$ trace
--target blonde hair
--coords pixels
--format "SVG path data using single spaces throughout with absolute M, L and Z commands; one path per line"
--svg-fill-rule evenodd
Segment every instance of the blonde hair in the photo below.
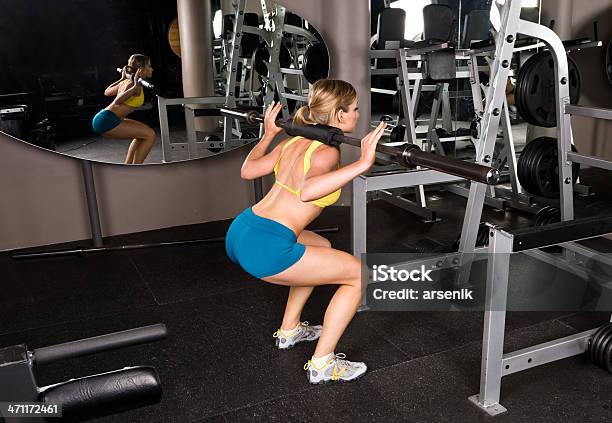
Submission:
M 127 69 L 129 73 L 135 73 L 139 69 L 145 68 L 150 62 L 150 58 L 148 56 L 141 54 L 132 54 L 128 60 Z
M 349 106 L 356 100 L 357 96 L 355 88 L 349 83 L 343 80 L 325 79 L 321 79 L 314 84 L 309 93 L 308 102 L 308 106 L 303 106 L 296 111 L 293 120 L 297 125 L 306 125 L 321 124 L 328 125 L 337 112 L 341 110 L 345 112 L 349 112 Z

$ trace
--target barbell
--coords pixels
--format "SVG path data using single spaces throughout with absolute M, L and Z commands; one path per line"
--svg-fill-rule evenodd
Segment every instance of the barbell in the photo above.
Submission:
M 376 151 L 390 156 L 392 161 L 408 168 L 420 166 L 452 175 L 489 185 L 497 185 L 500 175 L 498 170 L 494 168 L 421 151 L 417 145 L 411 144 L 406 144 L 396 147 L 378 144 Z M 347 136 L 338 128 L 325 125 L 298 125 L 290 121 L 277 120 L 276 125 L 284 130 L 289 136 L 302 136 L 309 139 L 319 140 L 328 145 L 335 146 L 342 144 L 348 144 L 357 147 L 361 147 L 361 140 Z M 221 108 L 220 113 L 226 116 L 243 120 L 252 125 L 263 123 L 264 119 L 262 115 L 255 111 L 246 111 L 237 109 Z
M 154 89 L 154 85 L 147 81 L 143 79 L 139 79 L 138 83 L 143 87 L 149 89 L 153 90 Z M 122 68 L 116 68 L 117 72 L 121 74 L 123 72 Z M 127 74 L 128 77 L 133 80 L 133 74 Z

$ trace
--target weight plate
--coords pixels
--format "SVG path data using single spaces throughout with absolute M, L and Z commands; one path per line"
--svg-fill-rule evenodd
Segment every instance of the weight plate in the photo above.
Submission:
M 321 79 L 327 78 L 329 75 L 329 55 L 326 46 L 322 43 L 316 43 L 309 47 L 304 54 L 303 59 L 303 74 L 306 80 L 311 84 L 313 84 Z
M 604 326 L 599 327 L 594 333 L 589 342 L 589 355 L 591 362 L 595 364 L 596 362 L 595 357 L 595 353 L 596 341 L 598 340 L 599 336 L 601 333 L 606 327 L 606 325 L 602 325 Z
M 537 138 L 526 145 L 521 154 L 517 163 L 517 174 L 520 182 L 527 192 L 533 192 L 535 188 L 531 174 L 532 165 L 531 164 L 534 153 L 536 153 L 542 142 L 542 138 Z
M 555 138 L 545 137 L 540 137 L 527 144 L 517 162 L 517 174 L 520 182 L 526 191 L 534 195 L 542 196 L 548 198 L 557 198 L 559 194 L 558 153 L 557 142 Z M 580 167 L 579 163 L 572 163 L 572 183 L 575 184 L 578 178 Z M 572 151 L 578 151 L 572 144 Z
M 541 195 L 547 198 L 556 198 L 559 194 L 558 159 L 556 140 L 554 145 L 552 142 L 541 148 L 534 162 L 535 170 L 535 182 L 537 186 L 537 194 Z
M 488 245 L 489 239 L 489 230 L 488 226 L 484 223 L 480 223 L 477 237 L 477 241 L 476 246 L 479 247 L 483 247 Z
M 254 61 L 254 67 L 257 73 L 261 76 L 268 76 L 268 69 L 267 65 L 270 61 L 270 53 L 265 42 L 261 42 L 259 46 L 255 52 Z M 285 68 L 289 68 L 292 63 L 292 57 L 290 52 L 285 45 L 281 45 L 280 50 L 279 63 L 280 67 Z
M 546 149 L 547 145 L 554 142 L 554 138 L 547 139 L 544 138 L 536 140 L 538 141 L 535 146 L 532 154 L 528 163 L 528 167 L 527 171 L 529 175 L 529 178 L 531 193 L 538 195 L 542 195 L 539 185 L 538 180 L 538 171 L 537 164 L 542 154 Z
M 489 239 L 489 229 L 485 222 L 481 222 L 478 228 L 478 232 L 476 242 L 476 247 L 484 247 L 488 245 Z M 451 247 L 451 252 L 455 252 L 459 251 L 459 247 L 461 238 L 461 231 L 456 238 L 454 242 Z
M 558 208 L 554 207 L 551 206 L 546 216 L 545 224 L 548 225 L 560 222 L 561 220 L 561 216 L 560 211 Z
M 612 337 L 612 324 L 608 324 L 606 328 L 600 334 L 596 342 L 595 349 L 596 347 L 595 354 L 595 363 L 603 368 L 603 359 L 606 347 L 608 343 Z
M 612 329 L 612 323 L 609 323 L 602 326 L 595 332 L 591 341 L 590 348 L 589 347 L 591 361 L 596 364 L 599 364 L 599 349 L 601 341 L 605 337 L 607 332 Z
M 542 51 L 529 58 L 519 72 L 516 94 L 516 104 L 520 114 L 527 122 L 537 126 L 548 127 L 556 127 L 556 112 L 557 108 L 555 88 L 556 82 L 554 68 L 554 61 L 549 51 Z M 579 101 L 581 88 L 581 77 L 580 72 L 574 60 L 568 57 L 570 103 L 575 104 Z
M 603 355 L 603 368 L 609 372 L 612 373 L 612 341 L 611 339 L 608 343 Z
M 560 210 L 552 206 L 545 206 L 537 212 L 533 219 L 532 226 L 536 227 L 543 226 L 556 221 L 560 221 Z
M 598 360 L 597 364 L 606 371 L 607 369 L 607 358 L 606 354 L 609 348 L 612 344 L 612 333 L 609 333 L 607 336 L 600 338 L 600 342 L 599 353 L 597 358 Z
M 529 112 L 525 104 L 524 100 L 527 96 L 525 90 L 527 83 L 519 84 L 519 81 L 524 81 L 528 79 L 529 72 L 534 62 L 527 60 L 521 68 L 517 77 L 515 91 L 515 104 L 518 110 L 518 113 L 522 116 L 524 120 L 527 120 L 526 115 Z

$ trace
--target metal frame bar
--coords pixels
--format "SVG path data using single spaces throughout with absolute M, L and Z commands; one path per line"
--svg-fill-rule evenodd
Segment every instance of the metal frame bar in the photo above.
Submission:
M 162 146 L 162 161 L 165 163 L 176 161 L 205 157 L 211 154 L 206 148 L 216 146 L 209 143 L 197 141 L 197 135 L 194 122 L 195 117 L 194 110 L 190 105 L 224 105 L 227 98 L 219 96 L 204 97 L 166 98 L 157 95 L 160 126 L 160 135 Z M 169 125 L 167 107 L 179 105 L 184 106 L 184 110 L 187 138 L 187 142 L 172 142 Z M 231 125 L 232 121 L 230 120 L 230 126 L 228 131 L 229 139 L 225 137 L 218 147 L 225 148 L 232 148 L 245 143 L 241 140 L 236 142 L 232 142 L 233 129 Z
M 479 394 L 469 397 L 469 400 L 492 416 L 505 412 L 505 408 L 499 404 L 502 377 L 555 361 L 581 354 L 588 350 L 589 342 L 596 328 L 508 353 L 503 353 L 510 256 L 514 251 L 515 240 L 513 235 L 499 228 L 491 227 L 487 276 L 485 311 L 485 319 L 481 365 L 481 378 Z M 574 263 L 568 263 L 565 257 L 558 258 L 537 250 L 529 250 L 525 252 L 530 256 L 541 260 L 582 277 L 586 276 L 591 279 L 596 275 L 583 272 L 573 266 Z M 612 267 L 612 260 L 606 257 L 602 257 L 589 248 L 571 242 L 560 245 L 588 258 L 599 260 Z M 609 285 L 609 277 L 602 276 L 598 280 Z
M 495 230 L 489 241 L 489 249 L 490 255 L 487 267 L 487 276 L 485 300 L 485 310 L 481 367 L 480 393 L 469 398 L 474 403 L 492 416 L 505 412 L 507 410 L 499 404 L 501 385 L 501 379 L 503 375 L 503 354 L 507 298 L 510 264 L 510 254 L 512 250 L 513 241 L 511 235 L 499 230 Z
M 495 58 L 491 68 L 491 82 L 482 111 L 481 129 L 476 160 L 479 164 L 488 163 L 492 159 L 500 123 L 506 132 L 509 128 L 505 90 L 517 34 L 521 33 L 541 39 L 550 50 L 554 59 L 556 84 L 559 154 L 559 178 L 561 189 L 562 221 L 573 220 L 572 185 L 563 183 L 571 174 L 571 160 L 594 160 L 571 152 L 571 125 L 569 113 L 606 118 L 612 118 L 612 112 L 577 109 L 569 105 L 568 68 L 565 48 L 558 37 L 549 28 L 520 20 L 521 0 L 507 0 L 502 12 L 502 24 L 497 38 Z M 472 402 L 492 416 L 502 413 L 507 410 L 499 404 L 502 376 L 584 352 L 592 330 L 503 355 L 503 349 L 511 254 L 515 249 L 515 235 L 492 227 L 488 250 L 492 254 L 488 257 L 480 389 L 479 394 L 469 398 Z M 448 182 L 454 178 L 436 177 L 435 172 L 414 171 L 402 174 L 392 174 L 376 176 L 360 176 L 353 181 L 353 200 L 352 217 L 353 253 L 359 257 L 366 252 L 366 222 L 367 192 L 382 189 Z M 443 259 L 468 270 L 461 273 L 459 285 L 467 279 L 470 265 L 474 260 L 476 238 L 487 193 L 487 185 L 471 182 L 459 251 L 455 254 L 444 255 Z M 412 123 L 406 127 L 413 129 L 413 120 L 410 115 L 408 105 L 410 99 L 406 81 L 413 76 L 409 73 L 406 63 L 408 56 L 405 50 L 400 49 L 398 54 L 399 75 L 407 121 Z M 565 248 L 572 253 L 564 256 L 559 267 L 563 268 L 578 260 L 575 249 L 582 253 L 584 248 L 572 243 L 566 243 Z M 362 309 L 367 309 L 366 296 L 368 280 L 362 281 Z M 514 148 L 507 143 L 513 139 L 506 137 L 505 154 L 509 156 Z M 428 265 L 446 265 L 437 258 L 427 259 Z M 414 132 L 406 131 L 406 141 L 415 141 Z M 516 183 L 514 196 L 522 196 Z M 470 65 L 472 74 L 476 74 L 477 66 Z M 536 255 L 547 260 L 538 251 L 530 251 Z M 510 161 L 511 170 L 516 165 Z M 426 262 L 419 258 L 418 263 Z
M 419 169 L 411 171 L 393 172 L 380 175 L 361 175 L 353 180 L 352 185 L 351 229 L 352 251 L 354 256 L 361 258 L 367 251 L 367 245 L 366 241 L 367 237 L 367 193 L 371 191 L 385 190 L 404 187 L 414 187 L 421 192 L 419 188 L 423 188 L 424 185 L 428 185 L 460 181 L 463 180 L 462 178 L 427 169 Z M 366 296 L 368 281 L 367 279 L 362 279 L 362 301 L 359 311 L 368 310 Z

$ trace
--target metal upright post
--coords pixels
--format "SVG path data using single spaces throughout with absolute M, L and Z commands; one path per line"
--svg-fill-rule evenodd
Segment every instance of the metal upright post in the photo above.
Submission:
M 92 239 L 94 247 L 103 247 L 103 242 L 102 237 L 98 206 L 91 161 L 85 160 L 81 160 L 83 177 L 85 189 L 91 231 Z
M 502 126 L 502 130 L 504 141 L 504 147 L 500 154 L 500 158 L 503 162 L 504 156 L 507 158 L 507 164 L 509 169 L 511 186 L 513 193 L 518 195 L 522 193 L 522 188 L 518 179 L 517 172 L 517 163 L 516 154 L 513 135 L 512 132 L 507 99 L 504 99 Z
M 443 120 L 442 124 L 445 131 L 449 132 L 453 131 L 452 117 L 451 112 L 450 100 L 449 89 L 449 83 L 443 83 L 442 96 L 441 95 L 442 111 L 442 120 Z
M 416 134 L 416 127 L 410 92 L 407 62 L 407 58 L 406 49 L 400 48 L 397 52 L 397 59 L 399 68 L 398 77 L 398 89 L 400 92 L 404 114 L 405 124 L 406 128 L 404 140 L 411 144 L 415 144 L 417 139 Z
M 513 236 L 497 229 L 492 229 L 489 244 L 489 254 L 487 272 L 487 278 L 485 302 L 485 320 L 483 332 L 483 342 L 481 368 L 480 393 L 469 398 L 473 402 L 479 407 L 491 415 L 497 415 L 507 410 L 499 404 L 501 387 L 505 325 L 509 274 L 510 270 L 510 257 L 512 250 Z
M 407 58 L 406 49 L 400 48 L 397 53 L 396 59 L 398 63 L 398 77 L 397 81 L 404 112 L 405 125 L 406 129 L 405 131 L 404 140 L 412 144 L 416 144 L 417 139 L 416 134 L 416 124 L 415 111 L 413 108 L 413 100 L 411 97 L 408 74 Z M 417 204 L 421 207 L 426 207 L 426 199 L 423 185 L 420 185 L 415 188 L 415 196 Z M 418 95 L 417 89 L 415 85 L 415 89 L 412 94 L 414 97 Z
M 268 68 L 269 79 L 272 86 L 272 89 L 266 97 L 266 104 L 272 103 L 274 91 L 278 93 L 279 100 L 282 106 L 282 115 L 283 119 L 288 119 L 290 116 L 287 100 L 284 96 L 284 88 L 283 76 L 281 72 L 279 60 L 283 36 L 283 31 L 286 12 L 286 8 L 276 4 L 276 14 L 273 18 L 275 28 L 271 38 L 271 45 L 269 49 L 270 53 L 270 61 L 267 66 Z
M 242 30 L 246 5 L 246 0 L 237 0 L 235 17 L 232 40 L 227 49 L 230 60 L 226 64 L 226 86 L 225 107 L 236 107 L 235 90 L 237 79 L 238 63 L 239 59 L 238 55 L 240 51 L 241 41 L 243 35 Z M 226 116 L 224 119 L 224 146 L 231 142 L 233 135 L 233 123 L 232 118 Z
M 476 159 L 477 163 L 487 165 L 491 163 L 504 102 L 505 98 L 505 90 L 509 74 L 516 36 L 518 30 L 521 7 L 521 0 L 507 0 L 502 13 L 502 21 L 492 70 L 496 72 L 492 75 L 490 87 L 487 94 L 486 107 L 481 124 L 481 130 L 479 143 L 480 147 Z M 474 253 L 477 235 L 487 188 L 486 184 L 471 182 L 470 188 L 460 243 L 459 251 L 463 253 Z M 460 282 L 465 282 L 467 276 L 464 272 Z
M 353 179 L 352 186 L 351 228 L 352 251 L 354 256 L 361 260 L 367 249 L 367 191 L 366 187 L 367 183 L 367 178 L 361 175 Z M 367 310 L 367 303 L 366 298 L 368 282 L 368 278 L 362 276 L 362 295 L 360 311 Z

